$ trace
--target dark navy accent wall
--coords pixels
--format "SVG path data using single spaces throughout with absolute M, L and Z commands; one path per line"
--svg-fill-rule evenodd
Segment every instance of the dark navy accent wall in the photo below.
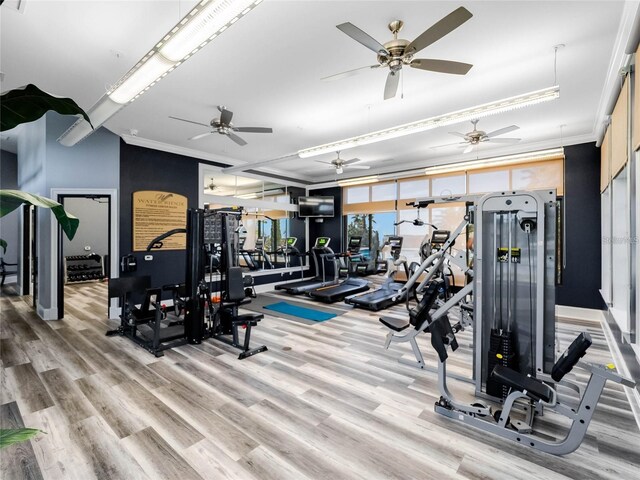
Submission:
M 601 280 L 601 210 L 600 187 L 600 150 L 593 142 L 565 147 L 565 193 L 564 197 L 566 242 L 566 267 L 563 273 L 563 284 L 556 287 L 556 304 L 561 305 L 597 309 L 604 309 L 605 306 L 599 292 Z
M 120 154 L 120 255 L 133 253 L 137 260 L 137 271 L 133 273 L 120 273 L 121 276 L 137 276 L 150 275 L 152 286 L 160 286 L 172 283 L 181 283 L 185 281 L 186 261 L 186 250 L 175 250 L 169 251 L 155 250 L 149 253 L 154 256 L 152 261 L 145 261 L 144 257 L 147 252 L 132 252 L 132 196 L 135 191 L 146 190 L 165 191 L 187 196 L 189 208 L 198 208 L 198 172 L 200 160 L 175 154 L 127 144 L 121 140 Z
M 313 217 L 308 219 L 309 225 L 309 243 L 311 248 L 317 237 L 323 236 L 332 238 L 329 247 L 335 252 L 339 252 L 343 251 L 342 224 L 342 187 L 332 187 L 323 189 L 311 190 L 309 196 L 334 196 L 334 217 L 330 218 L 323 218 L 321 222 L 316 221 Z

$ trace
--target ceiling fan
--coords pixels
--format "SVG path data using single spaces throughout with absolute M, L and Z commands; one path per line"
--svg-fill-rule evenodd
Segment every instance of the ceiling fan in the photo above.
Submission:
M 362 161 L 357 158 L 347 159 L 349 160 L 344 160 L 340 158 L 340 153 L 338 150 L 337 154 L 337 158 L 331 161 L 315 160 L 317 162 L 325 164 L 330 165 L 335 168 L 335 174 L 342 174 L 345 168 L 366 170 L 372 167 L 365 165 L 357 165 L 355 164 Z
M 453 145 L 466 146 L 466 147 L 463 153 L 469 153 L 478 145 L 485 142 L 500 143 L 516 143 L 522 139 L 518 138 L 496 138 L 496 137 L 519 129 L 518 125 L 513 125 L 496 130 L 488 133 L 477 129 L 478 119 L 470 121 L 473 125 L 473 130 L 467 133 L 453 132 L 448 132 L 451 134 L 463 138 L 463 141 L 450 144 L 442 145 L 432 148 L 439 148 Z
M 214 191 L 219 188 L 219 185 L 215 184 L 214 182 L 214 178 L 212 177 L 211 176 L 210 181 L 205 187 L 205 189 L 213 192 Z
M 390 67 L 385 86 L 384 100 L 395 97 L 397 91 L 401 69 L 405 65 L 418 69 L 460 75 L 464 75 L 472 68 L 471 64 L 439 59 L 413 59 L 414 55 L 423 49 L 439 40 L 460 26 L 473 16 L 465 7 L 459 7 L 426 30 L 413 41 L 398 38 L 398 34 L 404 25 L 403 21 L 397 19 L 387 26 L 395 37 L 383 45 L 366 33 L 349 22 L 337 25 L 338 29 L 355 40 L 376 53 L 378 64 L 364 67 L 323 78 L 323 80 L 332 80 L 356 74 L 363 70 L 384 67 Z
M 220 117 L 217 119 L 212 119 L 209 124 L 194 121 L 172 116 L 168 116 L 170 118 L 211 128 L 211 131 L 193 136 L 188 140 L 196 140 L 212 134 L 217 133 L 227 136 L 237 144 L 243 146 L 247 144 L 247 142 L 233 132 L 262 133 L 272 133 L 273 129 L 264 127 L 236 127 L 230 122 L 234 114 L 223 106 L 217 107 L 220 112 Z

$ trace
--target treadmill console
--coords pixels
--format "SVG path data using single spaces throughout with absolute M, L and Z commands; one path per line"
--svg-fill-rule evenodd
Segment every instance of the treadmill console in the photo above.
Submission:
M 399 236 L 387 236 L 386 243 L 390 246 L 391 252 L 390 252 L 393 259 L 398 259 L 400 255 L 403 243 L 403 237 Z
M 297 237 L 287 237 L 285 240 L 285 246 L 291 248 L 289 247 L 294 247 L 297 241 Z
M 434 230 L 431 239 L 431 246 L 432 250 L 440 250 L 448 240 L 450 236 L 451 232 L 447 230 Z
M 318 237 L 315 243 L 314 248 L 323 248 L 328 247 L 330 242 L 330 238 L 328 237 Z
M 351 236 L 349 241 L 348 248 L 349 249 L 347 249 L 349 253 L 358 253 L 361 247 L 362 241 L 362 236 Z

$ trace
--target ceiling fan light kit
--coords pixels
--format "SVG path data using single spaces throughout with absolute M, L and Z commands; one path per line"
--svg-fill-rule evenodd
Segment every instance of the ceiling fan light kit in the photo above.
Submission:
M 128 72 L 92 107 L 88 111 L 94 127 L 98 127 L 123 107 L 136 99 L 159 81 L 258 5 L 263 0 L 202 0 L 189 12 Z M 93 132 L 92 128 L 86 120 L 80 119 L 61 135 L 58 141 L 65 146 L 72 146 Z
M 328 153 L 332 153 L 354 147 L 366 145 L 388 140 L 445 126 L 486 117 L 537 104 L 558 98 L 560 93 L 559 85 L 550 87 L 484 104 L 448 113 L 370 133 L 300 150 L 298 152 L 299 158 L 306 158 Z

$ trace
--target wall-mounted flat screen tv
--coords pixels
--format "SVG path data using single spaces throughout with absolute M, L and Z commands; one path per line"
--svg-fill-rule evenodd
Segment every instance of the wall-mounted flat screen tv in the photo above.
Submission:
M 312 197 L 299 197 L 298 201 L 299 207 L 299 217 L 334 217 L 334 197 L 330 196 L 314 196 Z

